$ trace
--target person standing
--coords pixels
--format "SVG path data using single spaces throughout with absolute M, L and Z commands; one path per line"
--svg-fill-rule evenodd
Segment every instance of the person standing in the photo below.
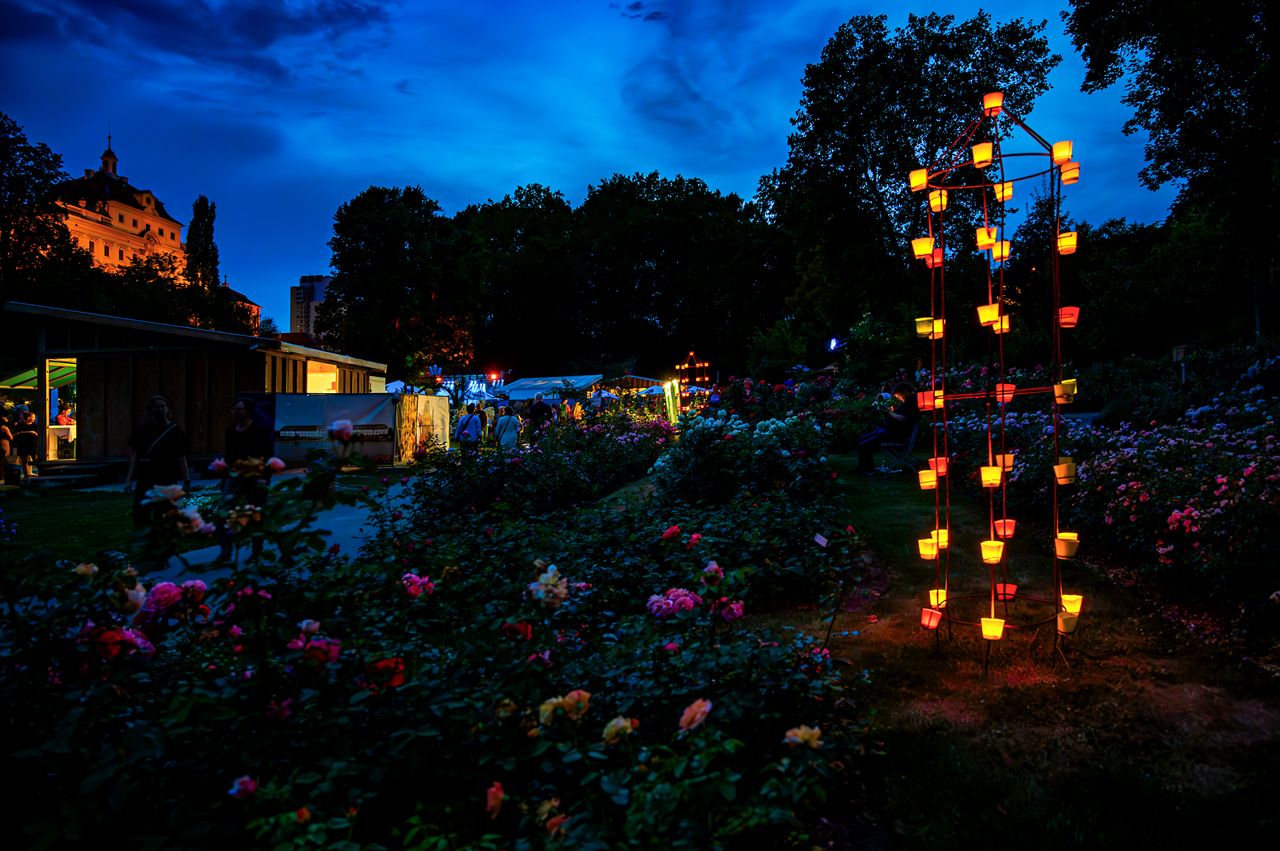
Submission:
M 469 403 L 466 407 L 466 413 L 460 417 L 457 428 L 456 436 L 463 454 L 465 456 L 478 447 L 483 433 L 483 420 L 475 411 L 476 407 L 475 403 Z
M 532 437 L 536 441 L 540 435 L 541 431 L 554 419 L 555 413 L 551 406 L 545 401 L 542 393 L 536 393 L 534 403 L 530 409 L 530 419 L 532 427 Z
M 0 484 L 7 484 L 8 468 L 8 459 L 12 450 L 13 435 L 10 429 L 9 418 L 0 412 Z
M 492 440 L 495 434 L 494 430 L 498 416 L 492 401 L 486 401 L 483 411 L 484 434 L 486 443 Z
M 221 489 L 223 494 L 222 507 L 224 512 L 249 505 L 265 509 L 270 483 L 270 468 L 266 465 L 272 456 L 272 436 L 265 426 L 255 421 L 256 403 L 251 399 L 242 397 L 235 400 L 231 408 L 232 424 L 224 431 L 225 461 Z M 222 555 L 229 558 L 232 548 L 229 533 L 224 535 L 221 545 Z M 255 555 L 262 552 L 262 540 L 254 539 L 252 548 Z
M 171 420 L 166 399 L 160 396 L 154 396 L 149 400 L 147 412 L 149 419 L 136 428 L 127 443 L 131 450 L 130 461 L 124 484 L 124 490 L 133 494 L 131 517 L 135 529 L 153 524 L 170 505 L 165 501 L 142 504 L 147 492 L 159 485 L 171 485 L 181 481 L 185 490 L 190 490 L 190 477 L 186 455 L 188 450 L 186 436 L 182 429 Z
M 19 408 L 17 420 L 12 429 L 13 439 L 13 451 L 18 456 L 21 469 L 21 479 L 29 479 L 37 476 L 38 472 L 33 472 L 32 467 L 37 454 L 38 436 L 38 427 L 35 414 L 24 406 Z
M 521 425 L 520 419 L 514 415 L 512 408 L 503 406 L 499 411 L 500 415 L 496 421 L 495 434 L 498 446 L 505 449 L 513 449 L 517 448 Z

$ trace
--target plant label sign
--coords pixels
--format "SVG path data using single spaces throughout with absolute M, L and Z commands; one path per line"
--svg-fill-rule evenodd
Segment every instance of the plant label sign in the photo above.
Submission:
M 820 534 L 815 535 L 814 541 L 821 547 L 826 547 L 828 543 L 828 539 Z

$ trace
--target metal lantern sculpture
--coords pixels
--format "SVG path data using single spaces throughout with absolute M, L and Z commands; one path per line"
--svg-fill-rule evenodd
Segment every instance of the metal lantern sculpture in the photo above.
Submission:
M 1062 408 L 1076 396 L 1076 381 L 1062 376 L 1061 330 L 1076 327 L 1080 309 L 1061 306 L 1060 259 L 1077 251 L 1077 233 L 1059 231 L 1062 187 L 1078 182 L 1081 169 L 1071 141 L 1049 143 L 1009 110 L 1000 91 L 984 95 L 981 111 L 936 161 L 909 174 L 908 185 L 927 199 L 928 233 L 912 241 L 912 254 L 929 268 L 931 315 L 916 320 L 917 336 L 931 340 L 929 379 L 916 398 L 919 409 L 932 415 L 934 443 L 929 469 L 919 473 L 921 488 L 932 493 L 935 504 L 935 528 L 918 542 L 921 558 L 935 563 L 936 578 L 922 613 L 921 626 L 937 634 L 941 623 L 979 627 L 986 644 L 985 671 L 992 643 L 1002 639 L 1005 631 L 1056 623 L 1055 647 L 1060 655 L 1059 638 L 1074 632 L 1084 599 L 1062 592 L 1061 562 L 1074 557 L 1079 543 L 1077 534 L 1059 529 L 1058 489 L 1073 485 L 1077 476 L 1072 458 L 1058 455 Z M 1012 197 L 1014 182 L 1047 177 L 1055 213 L 1048 242 L 1058 250 L 1050 252 L 1052 311 L 1044 318 L 1052 345 L 1055 382 L 1045 387 L 1018 387 L 1007 377 L 1004 342 L 1012 327 L 1005 312 L 1005 270 L 1014 248 L 1005 235 L 1005 203 Z M 1056 465 L 1042 470 L 1020 469 L 1018 481 L 1053 487 L 1053 566 L 1051 594 L 1032 595 L 1009 581 L 1004 542 L 1013 536 L 1017 521 L 1007 516 L 1007 493 L 1013 478 L 1015 457 L 1006 445 L 1004 426 L 1008 406 L 1015 395 L 1041 394 L 1052 404 Z M 961 200 L 964 192 L 976 192 L 983 219 L 975 234 L 976 248 L 987 255 L 985 299 L 976 305 L 980 325 L 989 328 L 996 367 L 983 391 L 967 393 L 945 393 L 941 378 L 946 368 L 946 264 L 948 239 L 960 236 L 946 229 L 948 208 Z M 979 546 L 990 580 L 987 594 L 949 595 L 950 476 L 946 476 L 948 454 L 946 430 L 948 402 L 970 400 L 985 404 L 988 453 L 979 478 L 989 502 L 989 535 Z M 1051 605 L 1048 615 L 1025 623 L 1009 621 L 1009 604 L 1017 601 Z M 980 618 L 965 620 L 952 603 L 969 598 L 985 598 Z M 1019 129 L 1032 141 L 1033 152 L 1003 152 L 1002 143 L 1012 138 Z M 1006 164 L 1038 162 L 1018 175 L 1006 175 Z M 1023 316 L 1019 323 L 1035 323 L 1039 317 Z

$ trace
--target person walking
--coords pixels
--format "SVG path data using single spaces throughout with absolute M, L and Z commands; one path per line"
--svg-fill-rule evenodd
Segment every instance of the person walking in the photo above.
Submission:
M 460 417 L 457 428 L 456 437 L 464 457 L 468 455 L 478 447 L 483 433 L 483 420 L 475 411 L 476 407 L 475 403 L 469 403 L 466 407 L 466 414 Z
M 132 492 L 131 518 L 135 529 L 152 525 L 171 505 L 165 501 L 143 504 L 147 492 L 160 485 L 171 485 L 181 481 L 184 490 L 190 490 L 190 475 L 186 456 L 188 451 L 186 435 L 180 427 L 172 421 L 166 399 L 161 396 L 154 396 L 149 400 L 147 411 L 149 419 L 138 426 L 127 442 L 131 451 L 129 465 L 124 484 L 124 492 Z
M 24 406 L 18 409 L 17 420 L 12 429 L 13 439 L 13 451 L 18 456 L 22 479 L 29 479 L 38 476 L 38 472 L 33 472 L 33 464 L 37 455 L 38 435 L 38 426 L 35 414 Z
M 518 445 L 518 441 L 521 428 L 521 421 L 514 413 L 511 407 L 503 406 L 499 411 L 500 415 L 496 421 L 495 434 L 498 446 L 505 449 L 515 449 Z
M 272 456 L 272 435 L 265 426 L 254 420 L 257 404 L 251 399 L 243 397 L 235 400 L 231 408 L 232 424 L 224 431 L 225 461 L 221 484 L 223 513 L 251 505 L 260 510 L 265 509 L 270 482 L 271 468 L 266 464 Z M 224 531 L 220 554 L 225 558 L 230 557 L 232 549 L 230 529 Z M 252 554 L 259 555 L 264 547 L 260 538 L 252 541 Z

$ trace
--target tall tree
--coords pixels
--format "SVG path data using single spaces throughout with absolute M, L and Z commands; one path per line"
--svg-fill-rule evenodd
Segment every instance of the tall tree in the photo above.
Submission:
M 1241 279 L 1252 282 L 1256 332 L 1262 337 L 1276 334 L 1274 268 L 1280 235 L 1273 225 L 1280 185 L 1280 138 L 1277 134 L 1278 68 L 1274 58 L 1275 8 L 1263 0 L 1226 3 L 1192 0 L 1071 0 L 1072 11 L 1063 15 L 1068 33 L 1088 64 L 1082 91 L 1096 92 L 1127 78 L 1124 102 L 1135 110 L 1124 131 L 1149 133 L 1141 179 L 1152 189 L 1171 182 L 1180 188 L 1173 208 L 1176 215 L 1194 208 L 1223 220 L 1228 251 L 1242 263 Z
M 334 276 L 318 312 L 317 325 L 327 342 L 343 353 L 387 363 L 389 378 L 412 376 L 430 362 L 461 369 L 473 361 L 472 326 L 481 272 L 476 239 L 440 214 L 440 204 L 425 195 L 420 187 L 392 188 L 372 186 L 339 208 L 334 217 L 334 235 L 329 243 Z
M 210 292 L 217 288 L 220 280 L 218 248 L 214 240 L 214 225 L 216 217 L 216 204 L 208 200 L 206 196 L 200 195 L 192 205 L 192 217 L 187 227 L 186 238 L 186 264 L 184 276 L 189 283 Z
M 62 158 L 43 143 L 30 143 L 21 128 L 8 116 L 0 112 L 0 300 L 25 297 L 30 294 L 31 285 L 51 250 L 69 256 L 73 245 L 65 223 L 65 213 L 57 202 L 54 188 L 69 177 L 62 169 Z
M 1047 75 L 1061 60 L 1049 51 L 1041 24 L 1015 20 L 995 26 L 988 14 L 982 13 L 958 25 L 952 16 L 910 16 L 905 27 L 889 32 L 885 16 L 856 16 L 840 27 L 823 50 L 820 61 L 806 68 L 801 106 L 794 120 L 787 165 L 762 179 L 758 196 L 768 211 L 795 237 L 801 284 L 789 306 L 815 343 L 859 321 L 868 310 L 878 317 L 895 313 L 903 290 L 909 288 L 910 239 L 924 232 L 926 214 L 919 195 L 911 196 L 906 179 L 910 170 L 929 165 L 960 133 L 980 108 L 983 93 L 1002 90 L 1009 109 L 1025 117 L 1048 87 Z M 976 207 L 963 193 L 955 193 L 947 221 L 956 228 L 975 227 Z

